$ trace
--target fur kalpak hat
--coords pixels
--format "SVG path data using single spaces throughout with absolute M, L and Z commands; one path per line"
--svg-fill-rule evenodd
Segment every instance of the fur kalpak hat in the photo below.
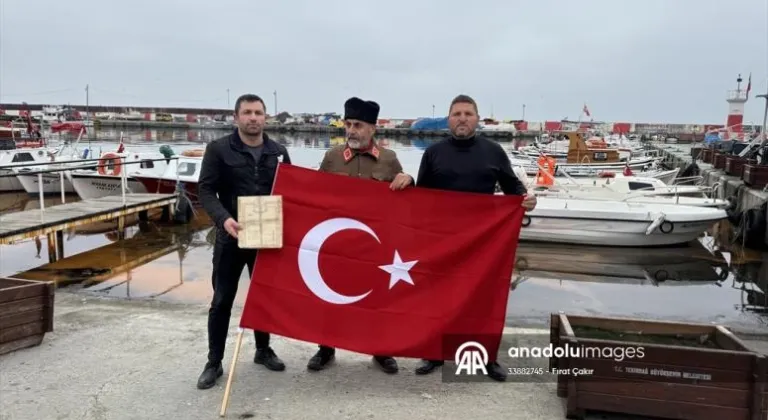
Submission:
M 376 125 L 380 108 L 376 102 L 370 101 L 365 101 L 356 97 L 352 97 L 346 101 L 344 106 L 345 110 L 344 119 L 353 119 L 363 121 L 371 124 Z

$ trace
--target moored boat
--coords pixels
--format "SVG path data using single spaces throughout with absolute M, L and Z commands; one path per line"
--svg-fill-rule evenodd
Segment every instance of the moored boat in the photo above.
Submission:
M 198 182 L 202 165 L 203 149 L 184 150 L 179 156 L 174 156 L 174 159 L 168 165 L 162 174 L 148 174 L 144 173 L 136 174 L 131 174 L 132 178 L 142 183 L 148 193 L 171 194 L 177 191 L 177 185 L 183 189 L 193 204 L 199 204 L 198 189 Z
M 144 184 L 134 178 L 134 175 L 160 175 L 165 171 L 168 165 L 164 155 L 158 152 L 126 153 L 118 153 L 108 152 L 103 154 L 97 164 L 99 165 L 97 169 L 79 169 L 71 171 L 71 184 L 81 199 L 97 198 L 109 195 L 122 194 L 123 172 L 126 171 L 126 193 L 147 193 Z
M 629 247 L 666 246 L 690 242 L 700 236 L 711 226 L 719 221 L 727 218 L 726 212 L 721 209 L 670 204 L 638 203 L 622 201 L 575 199 L 548 197 L 539 197 L 537 207 L 525 214 L 520 236 L 520 240 L 574 244 Z

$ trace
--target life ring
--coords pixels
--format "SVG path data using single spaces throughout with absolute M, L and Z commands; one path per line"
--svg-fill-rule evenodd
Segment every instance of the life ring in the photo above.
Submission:
M 102 175 L 107 175 L 116 176 L 121 173 L 122 162 L 121 164 L 122 159 L 120 155 L 111 152 L 107 152 L 102 155 L 98 162 L 98 173 Z M 110 163 L 110 160 L 113 166 L 110 172 L 107 167 Z
M 525 215 L 522 220 L 522 227 L 527 227 L 531 224 L 531 220 L 530 216 Z
M 671 233 L 674 229 L 674 225 L 670 222 L 668 221 L 664 221 L 659 227 L 659 229 L 662 233 L 667 234 Z M 666 226 L 667 228 L 664 227 Z
M 186 150 L 182 151 L 181 155 L 187 157 L 203 157 L 204 155 L 204 149 L 188 149 L 190 150 Z

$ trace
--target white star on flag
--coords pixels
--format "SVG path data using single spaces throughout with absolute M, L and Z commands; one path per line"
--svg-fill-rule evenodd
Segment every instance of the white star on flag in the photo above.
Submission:
M 398 282 L 402 281 L 414 285 L 414 283 L 410 275 L 409 271 L 419 260 L 403 262 L 397 250 L 395 252 L 392 264 L 379 266 L 380 269 L 390 274 L 390 281 L 389 288 L 392 289 Z

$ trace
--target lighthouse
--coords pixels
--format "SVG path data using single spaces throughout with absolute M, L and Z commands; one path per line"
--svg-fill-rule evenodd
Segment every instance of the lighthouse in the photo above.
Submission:
M 737 89 L 734 91 L 729 91 L 727 94 L 727 101 L 729 105 L 728 114 L 726 125 L 726 139 L 737 140 L 744 140 L 743 125 L 744 106 L 748 99 L 748 89 L 741 89 L 741 84 L 743 80 L 740 73 L 737 79 Z

